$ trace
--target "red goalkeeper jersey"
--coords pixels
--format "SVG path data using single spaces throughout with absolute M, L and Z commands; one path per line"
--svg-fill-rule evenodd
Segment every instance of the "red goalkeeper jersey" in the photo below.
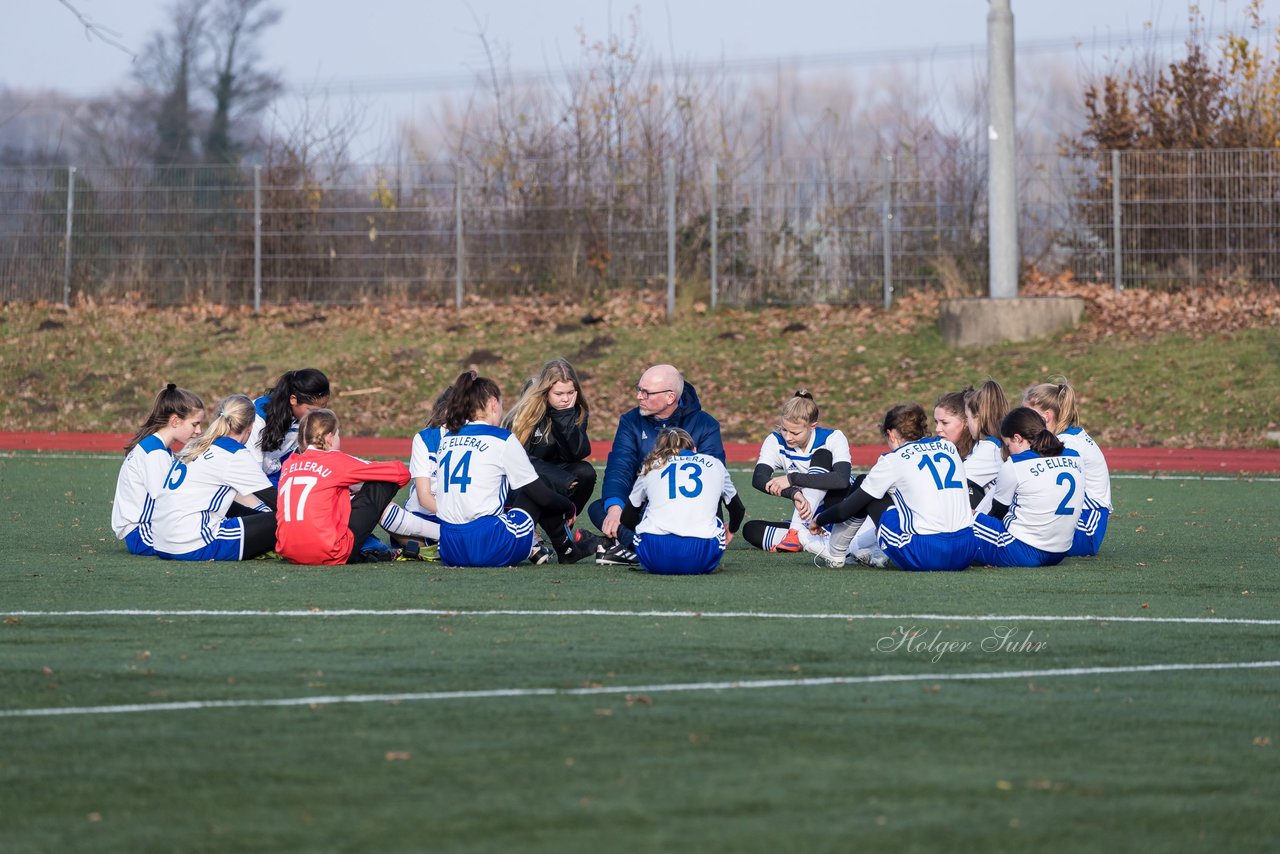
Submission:
M 294 563 L 313 565 L 345 565 L 354 545 L 352 533 L 348 526 L 351 512 L 351 486 L 366 481 L 390 481 L 403 487 L 411 477 L 407 467 L 402 461 L 368 462 L 339 451 L 310 448 L 289 456 L 281 470 L 278 491 L 276 550 L 281 556 Z

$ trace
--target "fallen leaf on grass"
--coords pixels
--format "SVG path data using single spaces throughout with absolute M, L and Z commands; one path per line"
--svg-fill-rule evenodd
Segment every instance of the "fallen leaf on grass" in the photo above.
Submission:
M 97 812 L 92 812 L 87 815 L 87 821 L 91 823 L 97 823 L 101 822 L 102 818 L 101 814 Z
M 593 710 L 593 715 L 601 717 L 609 717 L 614 715 L 614 709 L 602 707 Z
M 4 624 L 9 625 L 19 625 L 22 621 L 20 617 L 10 616 L 4 619 Z
M 653 706 L 653 701 L 650 696 L 643 694 L 627 694 L 625 697 L 625 704 L 629 707 L 634 705 Z
M 997 780 L 995 785 L 998 790 L 1005 791 L 1009 791 L 1013 789 L 1013 785 L 1010 781 L 1004 780 Z
M 411 760 L 412 756 L 411 752 L 405 751 L 387 751 L 385 754 L 385 760 L 389 762 L 396 761 L 407 761 Z
M 1258 736 L 1253 739 L 1252 743 L 1256 746 L 1270 746 L 1272 743 L 1271 738 L 1266 736 Z

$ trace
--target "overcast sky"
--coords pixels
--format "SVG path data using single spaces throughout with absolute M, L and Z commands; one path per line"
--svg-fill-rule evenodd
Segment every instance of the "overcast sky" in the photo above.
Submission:
M 442 90 L 465 88 L 487 64 L 481 33 L 516 72 L 554 71 L 581 63 L 578 29 L 595 41 L 623 28 L 628 17 L 637 13 L 645 43 L 655 55 L 685 63 L 721 64 L 730 71 L 772 68 L 791 60 L 814 67 L 857 66 L 984 59 L 988 1 L 975 0 L 631 0 L 275 0 L 284 17 L 265 37 L 265 64 L 279 71 L 292 92 L 355 92 L 382 110 L 412 110 L 413 99 L 437 98 Z M 0 86 L 29 89 L 47 87 L 78 95 L 98 94 L 128 83 L 131 59 L 123 50 L 87 35 L 76 17 L 58 0 L 0 0 L 5 9 L 0 35 Z M 1095 65 L 1154 34 L 1175 44 L 1187 30 L 1187 3 L 1173 0 L 1012 0 L 1016 37 L 1025 50 L 1042 55 L 1058 53 L 1078 64 Z M 168 3 L 158 0 L 66 0 L 88 18 L 111 31 L 125 49 L 139 52 L 152 31 L 165 27 Z M 1200 0 L 1212 28 L 1240 25 L 1246 0 Z

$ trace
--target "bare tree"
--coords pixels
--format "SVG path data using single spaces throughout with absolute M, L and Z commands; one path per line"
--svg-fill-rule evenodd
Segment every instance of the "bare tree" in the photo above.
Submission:
M 156 135 L 153 148 L 153 160 L 159 164 L 193 163 L 195 157 L 194 145 L 196 138 L 191 100 L 192 82 L 198 72 L 201 39 L 204 25 L 204 0 L 177 0 L 169 9 L 169 30 L 153 34 L 143 51 L 135 75 L 147 94 L 146 102 L 150 102 Z
M 268 0 L 218 0 L 211 10 L 207 34 L 213 57 L 212 82 L 210 88 L 213 100 L 213 110 L 205 138 L 205 158 L 212 163 L 233 163 L 238 160 L 241 147 L 233 137 L 233 123 L 261 113 L 281 91 L 282 85 L 277 74 L 262 69 L 258 41 L 263 32 L 281 19 L 281 10 L 268 5 Z

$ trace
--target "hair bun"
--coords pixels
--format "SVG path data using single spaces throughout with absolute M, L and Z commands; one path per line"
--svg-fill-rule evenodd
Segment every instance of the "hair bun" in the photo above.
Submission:
M 166 392 L 173 392 L 177 387 L 175 383 L 171 382 L 166 385 Z
M 812 400 L 813 398 L 812 394 L 808 390 L 804 388 L 800 388 L 795 391 L 793 396 Z

